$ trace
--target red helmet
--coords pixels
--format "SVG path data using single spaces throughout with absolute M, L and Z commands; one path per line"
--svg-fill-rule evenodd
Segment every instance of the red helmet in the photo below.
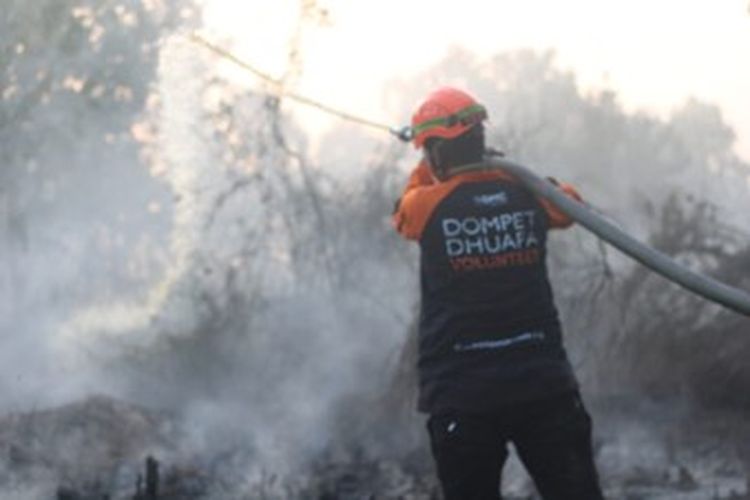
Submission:
M 428 138 L 437 137 L 448 139 L 457 137 L 487 118 L 486 109 L 471 96 L 465 92 L 452 87 L 443 87 L 431 92 L 413 115 L 411 128 L 415 147 L 420 148 Z

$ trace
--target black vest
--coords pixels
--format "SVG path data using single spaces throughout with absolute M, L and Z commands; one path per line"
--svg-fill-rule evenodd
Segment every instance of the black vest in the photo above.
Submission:
M 498 179 L 463 182 L 439 203 L 430 217 L 420 239 L 422 300 L 419 339 L 420 410 L 432 414 L 456 411 L 482 413 L 497 411 L 516 402 L 538 399 L 576 388 L 576 383 L 562 344 L 560 325 L 548 278 L 545 260 L 548 223 L 547 213 L 531 192 L 516 182 Z

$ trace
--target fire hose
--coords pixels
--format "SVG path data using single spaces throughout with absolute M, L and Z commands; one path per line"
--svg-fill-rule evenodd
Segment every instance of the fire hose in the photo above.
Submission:
M 707 299 L 746 316 L 750 316 L 750 293 L 728 285 L 684 267 L 668 256 L 642 243 L 602 217 L 587 204 L 571 199 L 549 182 L 539 177 L 528 168 L 520 164 L 512 162 L 498 155 L 492 155 L 480 164 L 468 165 L 456 169 L 461 171 L 502 169 L 512 174 L 530 190 L 537 195 L 550 201 L 571 218 L 603 240 L 615 247 L 640 263 L 675 283 Z M 196 43 L 270 83 L 277 89 L 278 97 L 286 97 L 308 106 L 314 107 L 324 112 L 358 124 L 389 132 L 405 142 L 410 141 L 412 136 L 411 127 L 392 127 L 337 109 L 305 96 L 282 91 L 281 83 L 225 50 L 213 44 L 196 33 L 189 38 Z
M 534 174 L 529 168 L 501 157 L 492 155 L 482 163 L 460 167 L 460 171 L 501 169 L 512 174 L 530 190 L 537 195 L 554 203 L 560 210 L 594 234 L 645 266 L 658 273 L 673 282 L 709 300 L 724 306 L 746 316 L 750 316 L 750 293 L 730 286 L 684 267 L 668 256 L 646 245 L 628 234 L 601 216 L 587 204 L 579 202 L 566 195 L 552 183 Z

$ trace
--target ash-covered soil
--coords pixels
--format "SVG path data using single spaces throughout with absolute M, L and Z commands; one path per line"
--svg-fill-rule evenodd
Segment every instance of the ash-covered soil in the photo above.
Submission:
M 213 447 L 204 441 L 198 445 L 184 422 L 175 416 L 100 396 L 57 408 L 0 417 L 0 498 L 10 500 L 63 499 L 71 500 L 134 499 L 190 500 L 195 499 L 346 499 L 440 499 L 429 455 L 422 445 L 409 450 L 369 450 L 364 446 L 332 442 L 317 455 L 285 470 L 262 462 L 261 455 L 238 440 L 236 446 Z M 643 403 L 621 398 L 590 403 L 595 422 L 597 461 L 609 500 L 659 499 L 747 499 L 750 476 L 750 421 L 746 416 L 716 412 L 699 412 L 663 402 Z M 535 499 L 530 481 L 517 461 L 511 459 L 504 476 L 504 490 L 510 499 Z M 158 477 L 146 472 L 145 457 L 154 457 L 158 463 Z

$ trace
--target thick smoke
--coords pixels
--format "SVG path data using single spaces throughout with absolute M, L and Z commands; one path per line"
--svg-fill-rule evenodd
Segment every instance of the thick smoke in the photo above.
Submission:
M 139 57 L 129 14 L 110 6 L 120 24 L 77 9 L 68 28 L 82 37 L 85 49 L 69 57 L 82 67 L 68 75 L 69 59 L 54 63 L 56 86 L 44 89 L 18 129 L 0 122 L 0 136 L 9 167 L 0 173 L 2 289 L 2 392 L 5 412 L 68 402 L 93 393 L 104 393 L 166 412 L 181 423 L 180 449 L 157 449 L 173 458 L 242 450 L 232 472 L 244 471 L 234 493 L 248 494 L 269 470 L 290 478 L 322 457 L 355 454 L 396 457 L 424 450 L 413 409 L 413 352 L 407 348 L 417 304 L 416 249 L 397 239 L 389 226 L 389 212 L 414 158 L 401 146 L 375 141 L 347 124 L 324 139 L 314 158 L 304 132 L 275 96 L 241 87 L 216 75 L 216 62 L 182 34 L 171 31 L 167 13 L 137 40 L 150 42 L 148 56 Z M 544 173 L 569 181 L 617 222 L 697 268 L 750 289 L 739 273 L 747 263 L 748 166 L 732 153 L 733 134 L 713 105 L 690 101 L 666 120 L 641 113 L 624 113 L 613 90 L 584 95 L 572 74 L 557 69 L 553 55 L 521 51 L 482 61 L 458 49 L 428 73 L 392 85 L 393 115 L 404 117 L 423 94 L 438 84 L 454 83 L 475 92 L 491 111 L 490 143 Z M 747 323 L 700 302 L 646 274 L 578 228 L 552 238 L 553 275 L 572 353 L 588 389 L 601 394 L 717 394 L 699 384 L 701 372 L 715 374 L 716 366 L 682 350 L 676 373 L 695 377 L 686 382 L 663 376 L 675 367 L 659 365 L 681 341 L 691 337 L 705 353 L 706 338 L 747 329 Z M 122 46 L 136 69 L 112 76 L 101 91 L 91 66 L 103 56 L 88 46 L 93 36 L 116 61 Z M 6 75 L 28 73 L 57 54 L 37 39 L 37 53 L 2 40 L 17 56 Z M 723 359 L 735 388 L 750 379 L 739 354 L 748 352 L 748 342 L 736 335 L 727 335 L 738 354 Z M 12 93 L 3 92 L 3 119 L 22 104 Z M 660 329 L 695 334 L 646 338 Z M 745 405 L 727 393 L 720 399 L 723 407 Z M 100 111 L 99 92 L 113 96 Z M 650 370 L 637 372 L 638 362 L 645 357 Z M 137 20 L 156 14 L 138 11 Z M 52 41 L 63 46 L 65 32 Z M 19 3 L 9 11 L 26 12 Z
M 196 56 L 196 47 L 180 35 L 162 42 L 158 78 L 159 105 L 154 117 L 157 134 L 150 153 L 175 197 L 167 263 L 149 291 L 109 303 L 96 303 L 78 310 L 65 327 L 65 342 L 94 363 L 122 376 L 118 391 L 132 399 L 181 412 L 194 432 L 196 446 L 210 445 L 216 449 L 239 441 L 259 453 L 258 461 L 278 472 L 306 462 L 340 437 L 340 402 L 355 397 L 375 400 L 393 368 L 413 302 L 413 273 L 399 251 L 387 255 L 394 240 L 387 223 L 391 200 L 379 184 L 388 178 L 379 176 L 360 186 L 342 186 L 304 156 L 304 138 L 284 116 L 274 98 L 237 89 L 222 81 L 200 78 L 208 71 L 207 62 Z M 383 275 L 388 261 L 396 261 L 389 274 Z
M 131 135 L 131 126 L 145 108 L 158 52 L 157 41 L 160 32 L 175 24 L 175 12 L 158 2 L 127 6 L 112 2 L 12 2 L 3 8 L 2 44 L 3 58 L 0 128 L 3 167 L 0 172 L 2 278 L 2 374 L 4 410 L 22 409 L 62 402 L 105 386 L 87 370 L 90 363 L 76 364 L 58 352 L 62 326 L 80 306 L 136 292 L 148 285 L 150 274 L 162 266 L 161 234 L 168 225 L 168 213 L 156 213 L 168 201 L 168 190 L 152 180 L 139 161 L 140 146 Z
M 333 206 L 323 198 L 341 188 L 305 157 L 305 138 L 285 116 L 274 98 L 235 87 L 210 76 L 213 64 L 183 35 L 164 36 L 158 46 L 136 37 L 122 56 L 118 32 L 147 22 L 149 13 L 102 5 L 61 10 L 60 30 L 81 34 L 80 49 L 66 60 L 55 61 L 57 47 L 37 40 L 7 46 L 20 57 L 5 75 L 12 84 L 27 67 L 39 66 L 39 52 L 53 61 L 54 83 L 25 98 L 37 107 L 15 120 L 28 130 L 23 134 L 4 122 L 4 149 L 13 161 L 3 175 L 3 265 L 9 272 L 3 275 L 3 409 L 22 411 L 76 400 L 89 394 L 104 393 L 175 413 L 185 421 L 184 448 L 205 454 L 239 446 L 251 451 L 260 466 L 281 472 L 306 461 L 336 439 L 339 399 L 376 392 L 394 364 L 409 304 L 389 312 L 395 293 L 411 294 L 411 272 L 388 280 L 379 263 L 394 237 L 374 235 L 368 221 L 385 231 L 390 199 L 373 213 L 368 205 L 380 193 L 371 181 L 372 192 L 348 191 L 357 202 Z M 102 58 L 132 62 L 130 87 L 118 80 L 122 75 L 97 75 L 90 65 Z M 28 104 L 8 90 L 2 102 L 9 115 Z M 61 173 L 54 169 L 59 162 L 71 166 Z M 43 148 L 31 148 L 30 133 Z M 71 122 L 71 131 L 57 127 Z

